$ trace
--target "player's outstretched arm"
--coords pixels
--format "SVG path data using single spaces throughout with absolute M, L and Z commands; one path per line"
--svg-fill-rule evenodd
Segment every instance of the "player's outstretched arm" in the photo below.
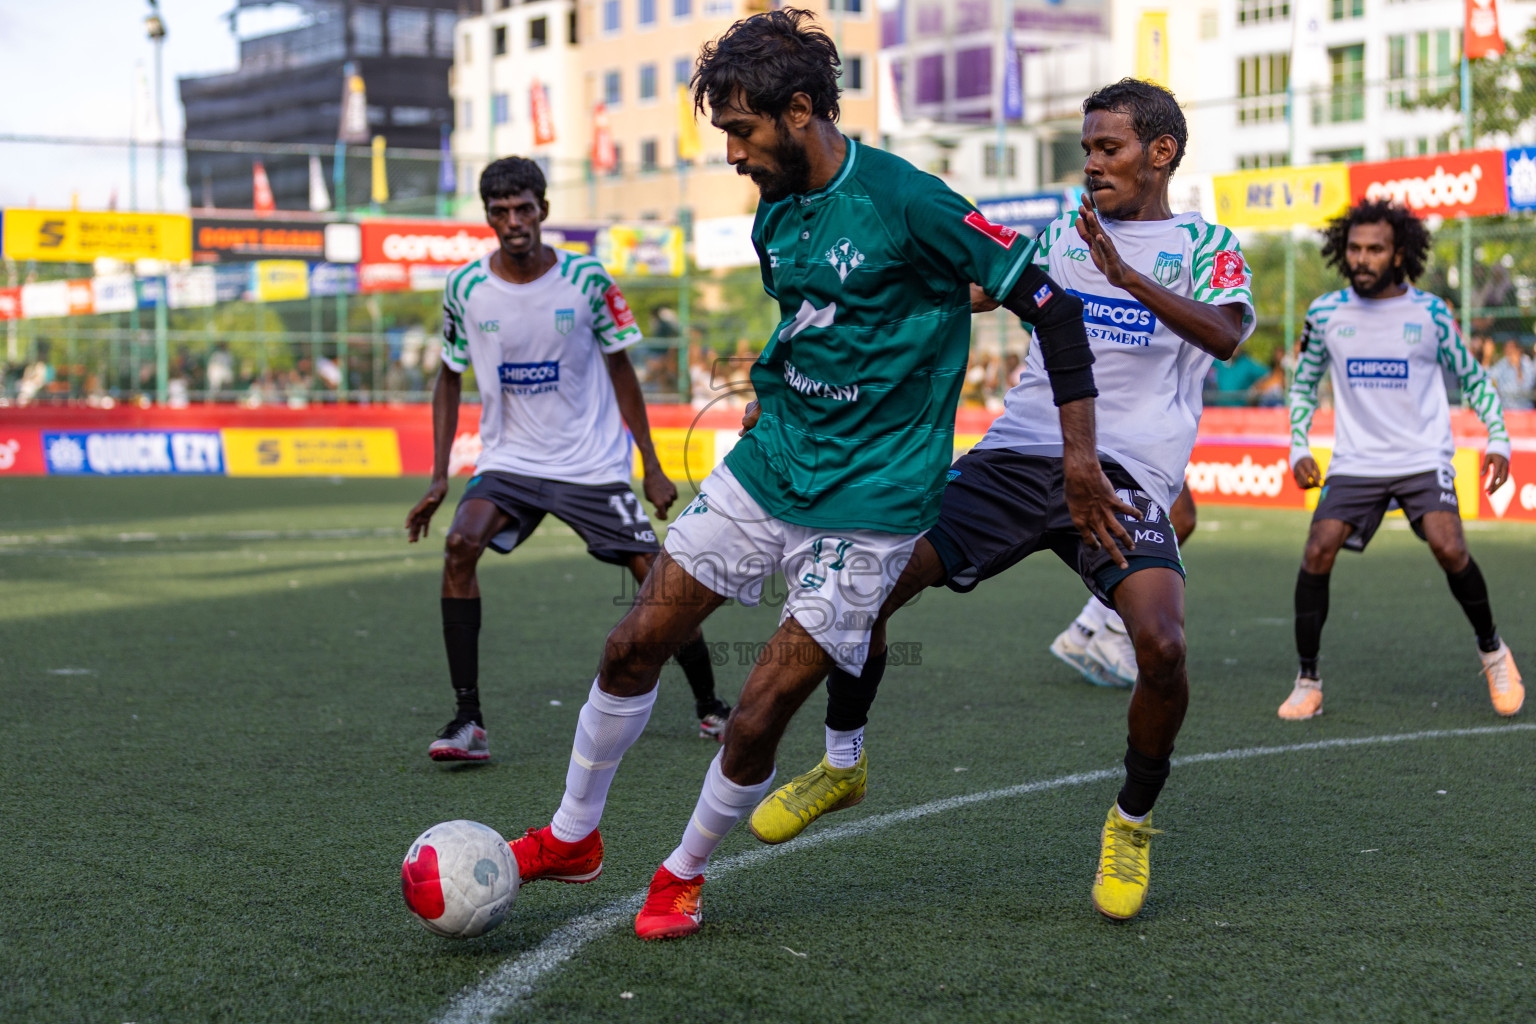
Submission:
M 1324 339 L 1325 321 L 1316 318 L 1309 312 L 1300 342 L 1297 368 L 1289 393 L 1289 406 L 1291 429 L 1290 461 L 1296 484 L 1304 490 L 1321 486 L 1322 474 L 1318 464 L 1311 454 L 1309 443 L 1310 426 L 1318 406 L 1318 388 L 1328 363 L 1328 352 Z
M 658 518 L 664 521 L 667 517 L 668 510 L 677 498 L 676 488 L 663 471 L 655 451 L 640 383 L 626 352 L 618 351 L 605 356 L 608 371 L 622 417 L 629 428 L 641 455 L 643 474 L 643 490 L 647 499 L 652 503 Z
M 1108 234 L 1103 229 L 1096 212 L 1085 199 L 1076 222 L 1076 229 L 1088 247 L 1095 265 L 1111 284 L 1128 292 L 1158 317 L 1180 338 L 1221 360 L 1230 359 L 1242 341 L 1244 307 L 1239 304 L 1215 305 L 1178 295 L 1124 263 Z
M 431 481 L 427 493 L 411 510 L 406 521 L 409 543 L 428 536 L 430 520 L 447 496 L 449 468 L 452 446 L 456 431 L 462 384 L 462 375 L 444 363 L 440 367 L 434 387 L 432 405 L 434 442 L 434 461 Z
M 1001 305 L 1034 327 L 1059 414 L 1064 441 L 1063 458 L 1065 493 L 1072 519 L 1090 548 L 1104 547 L 1122 569 L 1127 565 L 1122 549 L 1130 549 L 1134 544 L 1118 515 L 1140 516 L 1135 507 L 1119 501 L 1098 460 L 1093 400 L 1097 393 L 1092 373 L 1094 358 L 1086 336 L 1082 301 L 1052 280 L 1043 270 L 1032 264 L 1025 269 Z

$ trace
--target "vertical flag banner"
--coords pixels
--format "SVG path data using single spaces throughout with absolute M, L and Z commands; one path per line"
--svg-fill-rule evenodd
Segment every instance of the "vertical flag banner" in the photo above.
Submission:
M 1167 11 L 1149 11 L 1141 12 L 1138 20 L 1137 37 L 1137 58 L 1136 77 L 1148 81 L 1167 86 L 1169 81 L 1169 69 L 1167 27 Z
M 363 78 L 353 70 L 349 63 L 346 71 L 337 141 L 353 144 L 361 144 L 369 141 L 366 92 Z
M 677 87 L 677 105 L 678 127 L 677 157 L 681 160 L 696 161 L 702 153 L 702 146 L 691 91 L 687 85 L 680 83 Z
M 534 80 L 530 88 L 531 115 L 534 132 L 534 146 L 551 144 L 556 141 L 555 123 L 547 89 L 541 81 Z
M 1470 60 L 1504 54 L 1505 44 L 1500 32 L 1495 0 L 1465 0 L 1464 46 L 1466 55 Z
M 385 161 L 385 136 L 377 135 L 372 138 L 372 172 L 371 201 L 379 205 L 387 202 L 389 198 L 389 192 Z
M 596 174 L 610 173 L 616 168 L 617 156 L 605 103 L 600 102 L 594 107 L 593 120 L 593 137 L 591 157 L 592 171 Z
M 325 182 L 320 158 L 316 155 L 310 155 L 309 160 L 309 209 L 313 212 L 319 212 L 328 211 L 331 207 L 331 199 Z
M 442 195 L 452 196 L 455 192 L 457 187 L 455 166 L 451 149 L 449 127 L 445 123 L 441 128 L 440 149 L 441 153 L 438 183 L 438 192 Z
M 1020 55 L 1014 41 L 1013 30 L 1010 26 L 1005 35 L 1005 48 L 1002 107 L 1004 120 L 1014 121 L 1022 120 L 1024 113 L 1024 103 Z
M 262 161 L 257 159 L 253 163 L 253 210 L 259 214 L 267 214 L 275 211 L 275 203 L 269 180 Z

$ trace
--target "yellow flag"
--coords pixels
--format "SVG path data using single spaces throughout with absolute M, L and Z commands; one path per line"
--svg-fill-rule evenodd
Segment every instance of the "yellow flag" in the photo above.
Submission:
M 1166 86 L 1169 81 L 1169 63 L 1167 29 L 1168 13 L 1164 10 L 1147 10 L 1139 15 L 1137 30 L 1137 57 L 1136 78 Z
M 371 202 L 379 204 L 386 203 L 389 198 L 389 192 L 385 161 L 385 138 L 381 135 L 375 135 L 372 140 L 372 177 Z
M 677 88 L 678 106 L 678 136 L 677 153 L 679 160 L 696 161 L 702 152 L 702 148 L 691 91 L 686 84 L 679 84 Z

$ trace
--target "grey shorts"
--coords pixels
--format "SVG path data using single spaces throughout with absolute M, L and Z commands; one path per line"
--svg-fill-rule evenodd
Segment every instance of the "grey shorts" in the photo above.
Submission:
M 1127 554 L 1128 569 L 1120 569 L 1105 550 L 1088 548 L 1072 522 L 1064 494 L 1063 464 L 1060 458 L 1026 455 L 1004 449 L 977 449 L 966 454 L 952 466 L 938 521 L 926 535 L 945 565 L 946 578 L 941 585 L 966 593 L 984 580 L 1001 573 L 1037 551 L 1049 549 L 1079 574 L 1092 593 L 1113 607 L 1113 589 L 1130 574 L 1147 568 L 1166 567 L 1184 574 L 1177 539 L 1166 514 L 1117 463 L 1102 464 L 1119 497 L 1143 513 L 1142 520 L 1120 516 L 1135 545 Z
M 499 471 L 487 471 L 470 478 L 459 504 L 472 500 L 488 500 L 511 519 L 505 530 L 491 539 L 490 547 L 505 555 L 530 537 L 546 514 L 554 516 L 570 526 L 586 542 L 589 554 L 602 561 L 624 566 L 634 554 L 657 553 L 660 549 L 652 526 L 640 502 L 627 483 L 584 485 L 523 476 Z
M 1454 483 L 1455 471 L 1450 465 L 1440 469 L 1400 477 L 1327 476 L 1312 520 L 1333 519 L 1347 523 L 1354 528 L 1344 545 L 1348 550 L 1363 551 L 1379 527 L 1386 512 L 1395 505 L 1402 508 L 1416 534 L 1423 539 L 1422 517 L 1430 511 L 1447 511 L 1459 514 L 1459 505 Z

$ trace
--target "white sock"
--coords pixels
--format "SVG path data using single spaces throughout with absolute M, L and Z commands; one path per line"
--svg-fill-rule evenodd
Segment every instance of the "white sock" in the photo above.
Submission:
M 1104 620 L 1104 625 L 1108 630 L 1124 635 L 1129 635 L 1123 620 L 1119 614 L 1106 608 L 1106 614 Z
M 1107 617 L 1115 613 L 1096 597 L 1091 597 L 1076 618 L 1075 622 L 1086 632 L 1091 634 L 1102 628 L 1105 624 Z
M 862 749 L 864 727 L 843 731 L 834 730 L 827 726 L 825 730 L 826 740 L 826 759 L 829 766 L 835 768 L 851 768 L 856 765 Z
M 580 841 L 598 827 L 609 789 L 623 755 L 643 732 L 656 699 L 657 689 L 635 697 L 619 697 L 603 692 L 594 679 L 587 701 L 581 709 L 567 777 L 565 794 L 550 826 L 555 837 L 566 842 Z
M 680 844 L 662 863 L 673 875 L 681 879 L 690 879 L 702 874 L 710 856 L 733 826 L 746 817 L 771 790 L 773 775 L 759 784 L 748 786 L 739 785 L 726 778 L 721 767 L 722 751 L 711 762 L 694 812 Z
M 1121 806 L 1117 802 L 1116 807 L 1117 812 L 1125 821 L 1135 824 L 1145 822 L 1150 813 L 1139 816 L 1132 816 L 1125 812 Z

